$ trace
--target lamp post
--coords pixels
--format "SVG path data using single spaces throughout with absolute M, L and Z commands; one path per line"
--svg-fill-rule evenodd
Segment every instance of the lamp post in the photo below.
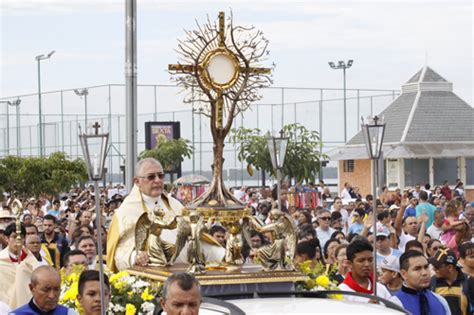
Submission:
M 84 89 L 75 89 L 74 91 L 76 95 L 82 98 L 83 96 L 84 98 L 84 105 L 85 121 L 85 125 L 84 125 L 87 131 L 88 116 L 87 107 L 87 103 L 88 89 L 86 88 L 82 88 Z
M 9 121 L 9 108 L 8 106 L 12 106 L 16 107 L 16 136 L 17 154 L 19 157 L 20 153 L 20 131 L 19 126 L 20 122 L 19 117 L 19 106 L 22 100 L 19 99 L 12 101 L 0 101 L 0 103 L 4 103 L 7 104 L 7 109 L 6 107 L 7 114 L 6 135 L 7 133 L 6 140 L 6 150 L 8 156 L 10 152 L 10 145 L 9 140 L 10 142 L 10 137 L 9 128 L 10 130 Z
M 55 52 L 54 50 L 52 51 L 46 55 L 42 54 L 35 57 L 36 62 L 37 60 L 38 84 L 38 92 L 39 120 L 39 151 L 41 158 L 44 154 L 44 139 L 42 123 L 42 113 L 41 92 L 41 77 L 40 64 L 41 60 L 45 60 L 50 58 Z
M 366 123 L 362 117 L 362 122 L 361 126 L 369 158 L 372 160 L 373 168 L 373 183 L 372 187 L 373 199 L 372 207 L 373 221 L 373 241 L 374 253 L 373 265 L 374 283 L 372 284 L 374 289 L 374 295 L 377 295 L 376 285 L 377 265 L 376 239 L 377 237 L 377 225 L 376 202 L 377 190 L 376 192 L 378 173 L 378 160 L 381 156 L 383 140 L 385 128 L 385 122 L 377 116 L 369 117 Z
M 353 64 L 353 60 L 352 59 L 348 60 L 347 64 L 343 61 L 338 61 L 337 67 L 334 62 L 328 62 L 329 66 L 333 69 L 337 70 L 342 69 L 343 71 L 343 78 L 344 108 L 343 118 L 344 120 L 344 143 L 348 142 L 347 141 L 347 122 L 346 118 L 347 116 L 346 95 L 346 69 L 350 68 Z
M 104 168 L 108 142 L 109 134 L 99 134 L 100 125 L 96 122 L 92 127 L 95 131 L 91 134 L 84 133 L 79 135 L 81 146 L 86 163 L 89 177 L 89 179 L 94 181 L 95 193 L 96 228 L 99 232 L 97 233 L 98 253 L 99 265 L 101 312 L 102 315 L 106 314 L 104 299 L 104 280 L 102 238 L 100 231 L 101 227 L 101 214 L 99 202 L 100 199 L 98 183 L 104 176 Z
M 278 210 L 281 211 L 281 199 L 280 195 L 281 185 L 281 170 L 283 167 L 289 138 L 284 136 L 283 129 L 280 132 L 280 137 L 270 136 L 268 133 L 267 139 L 267 143 L 272 163 L 273 168 L 276 170 L 277 180 Z

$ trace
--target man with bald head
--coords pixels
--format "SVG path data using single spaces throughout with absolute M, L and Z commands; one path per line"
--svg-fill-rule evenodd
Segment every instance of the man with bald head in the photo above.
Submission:
M 33 271 L 29 287 L 33 296 L 30 302 L 12 311 L 12 314 L 19 315 L 43 314 L 54 315 L 78 315 L 75 311 L 58 304 L 61 290 L 61 279 L 57 270 L 50 266 L 40 266 Z

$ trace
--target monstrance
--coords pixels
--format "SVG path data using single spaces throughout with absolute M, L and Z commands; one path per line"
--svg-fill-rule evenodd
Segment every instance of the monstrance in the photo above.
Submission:
M 198 31 L 186 31 L 187 38 L 179 42 L 178 51 L 185 63 L 168 65 L 172 74 L 178 74 L 177 82 L 189 92 L 193 89 L 193 94 L 184 101 L 193 104 L 198 103 L 198 112 L 210 118 L 211 132 L 213 139 L 213 176 L 209 189 L 187 206 L 184 214 L 188 214 L 190 210 L 196 210 L 207 219 L 215 218 L 223 224 L 233 235 L 239 231 L 238 222 L 243 216 L 251 214 L 250 209 L 246 209 L 245 205 L 231 194 L 225 186 L 222 177 L 224 140 L 231 128 L 234 118 L 249 107 L 253 102 L 260 99 L 259 89 L 269 86 L 272 82 L 270 77 L 271 69 L 258 66 L 268 53 L 268 40 L 263 36 L 263 32 L 250 28 L 233 25 L 231 16 L 226 27 L 224 12 L 219 12 L 218 24 L 210 22 L 203 26 L 198 25 Z

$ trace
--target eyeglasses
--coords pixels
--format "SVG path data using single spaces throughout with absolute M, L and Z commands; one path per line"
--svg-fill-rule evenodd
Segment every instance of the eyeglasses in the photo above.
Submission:
M 328 216 L 326 217 L 320 217 L 321 220 L 329 220 L 332 218 Z
M 157 177 L 160 179 L 164 179 L 165 175 L 164 173 L 159 172 L 157 173 L 149 174 L 145 176 L 137 176 L 140 178 L 145 178 L 149 181 L 154 181 L 156 178 Z

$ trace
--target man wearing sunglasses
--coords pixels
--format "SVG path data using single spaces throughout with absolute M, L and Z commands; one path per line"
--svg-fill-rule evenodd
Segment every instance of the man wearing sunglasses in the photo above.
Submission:
M 135 168 L 134 185 L 130 193 L 125 199 L 123 203 L 113 216 L 109 231 L 107 243 L 107 264 L 110 269 L 114 271 L 128 269 L 135 265 L 142 266 L 147 266 L 149 258 L 147 252 L 135 251 L 135 226 L 140 216 L 146 211 L 149 215 L 150 220 L 154 220 L 153 216 L 154 209 L 163 209 L 165 214 L 164 219 L 168 221 L 177 215 L 181 214 L 182 205 L 175 199 L 167 196 L 164 192 L 164 173 L 160 162 L 152 158 L 146 158 L 141 160 L 137 163 Z
M 146 251 L 135 251 L 135 227 L 138 220 L 143 213 L 148 213 L 149 219 L 154 220 L 154 210 L 161 210 L 164 214 L 163 220 L 170 223 L 177 215 L 181 215 L 183 206 L 175 199 L 167 195 L 164 191 L 164 173 L 160 162 L 152 158 L 145 158 L 138 162 L 135 169 L 134 185 L 130 193 L 124 200 L 120 207 L 116 211 L 113 217 L 109 230 L 107 242 L 107 266 L 113 271 L 123 270 L 128 269 L 134 266 L 146 266 L 149 262 L 149 256 Z M 207 260 L 221 261 L 224 254 L 224 248 L 215 246 L 205 247 L 203 243 L 203 247 Z M 171 230 L 163 229 L 160 236 L 163 241 L 174 244 L 176 241 L 176 230 Z M 176 262 L 186 262 L 185 251 L 184 249 Z

